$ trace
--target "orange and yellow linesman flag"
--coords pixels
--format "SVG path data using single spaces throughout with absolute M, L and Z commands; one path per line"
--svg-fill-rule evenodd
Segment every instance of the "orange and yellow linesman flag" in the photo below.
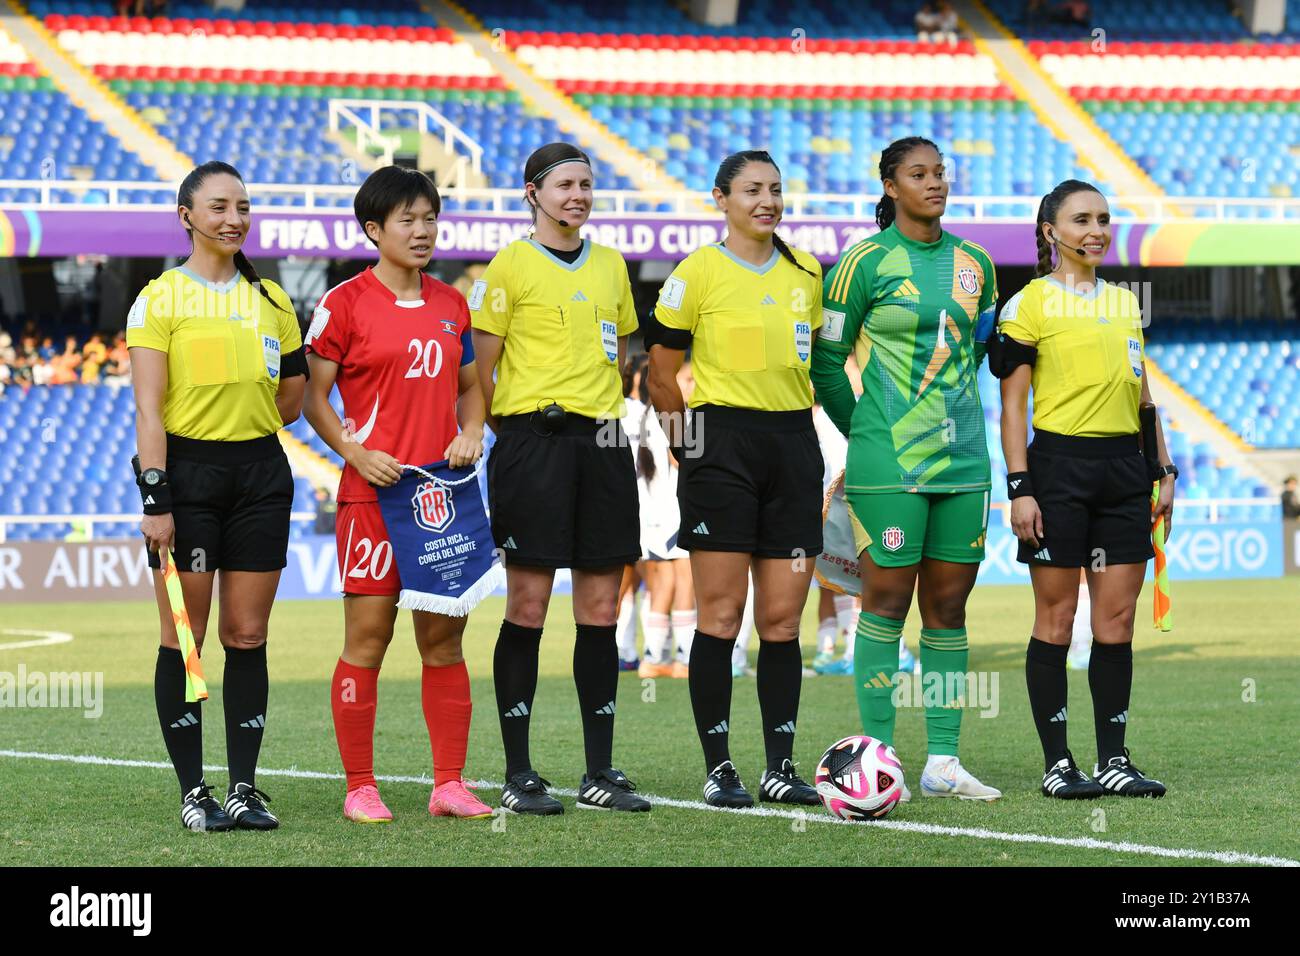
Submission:
M 170 549 L 160 548 L 160 558 L 166 587 L 180 649 L 184 660 L 186 675 L 186 685 L 185 702 L 195 702 L 209 698 L 196 644 L 185 604 L 178 572 Z
M 1155 554 L 1153 609 L 1153 626 L 1164 632 L 1171 631 L 1173 625 L 1170 589 L 1165 548 L 1165 520 L 1163 515 L 1153 522 L 1152 537 Z M 1153 514 L 1159 498 L 1160 485 L 1155 482 L 1151 498 Z

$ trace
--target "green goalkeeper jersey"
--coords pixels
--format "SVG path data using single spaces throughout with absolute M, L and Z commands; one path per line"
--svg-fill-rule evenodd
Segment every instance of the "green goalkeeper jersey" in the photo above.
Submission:
M 976 376 L 994 320 L 997 292 L 994 266 L 984 248 L 943 231 L 935 243 L 914 242 L 893 226 L 849 248 L 824 279 L 823 324 L 812 349 L 811 376 L 818 398 L 833 422 L 849 439 L 845 491 L 876 493 L 905 492 L 953 493 L 990 489 L 990 467 Z M 844 365 L 849 354 L 854 353 L 862 373 L 863 398 L 856 402 Z

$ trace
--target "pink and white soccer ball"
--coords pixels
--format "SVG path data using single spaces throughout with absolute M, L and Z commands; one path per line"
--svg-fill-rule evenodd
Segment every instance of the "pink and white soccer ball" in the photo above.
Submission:
M 891 812 L 899 801 L 902 791 L 902 768 L 893 748 L 870 736 L 848 736 L 831 745 L 820 759 L 815 778 L 815 787 L 828 811 L 837 818 L 853 821 L 882 818 Z

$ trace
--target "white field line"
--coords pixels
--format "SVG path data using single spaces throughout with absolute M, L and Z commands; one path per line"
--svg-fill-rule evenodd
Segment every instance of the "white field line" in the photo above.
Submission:
M 4 628 L 0 630 L 0 635 L 31 636 L 39 639 L 35 640 L 0 643 L 0 651 L 54 645 L 67 643 L 73 641 L 73 635 L 65 632 Z
M 643 794 L 653 805 L 750 817 L 772 817 L 826 824 L 887 829 L 928 835 L 964 837 L 1013 843 L 1051 845 L 1175 859 L 1202 860 L 1221 863 L 1281 867 L 1300 867 L 1300 861 L 1282 857 L 1264 856 L 1234 851 L 1209 851 L 1163 847 L 1126 842 L 1111 842 L 1089 838 L 1067 838 L 1025 833 L 1009 833 L 982 828 L 956 827 L 889 819 L 857 824 L 839 820 L 815 811 L 784 810 L 764 807 L 742 810 L 713 807 L 701 802 Z M 7 750 L 0 750 L 0 757 L 131 768 L 172 769 L 169 762 L 119 759 L 88 755 L 75 755 Z M 345 775 L 338 773 L 302 770 L 257 768 L 258 775 L 313 780 L 343 780 Z M 432 785 L 432 778 L 425 776 L 377 776 L 378 781 Z M 470 786 L 498 790 L 503 784 L 493 781 L 466 781 Z M 552 787 L 550 793 L 575 798 L 576 790 Z M 205 765 L 205 771 L 221 772 L 227 768 L 219 765 Z

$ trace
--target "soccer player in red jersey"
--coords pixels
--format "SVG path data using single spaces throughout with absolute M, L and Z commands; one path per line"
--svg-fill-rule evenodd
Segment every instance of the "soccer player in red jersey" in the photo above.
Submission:
M 340 572 L 344 595 L 345 641 L 331 686 L 332 715 L 347 782 L 343 815 L 359 823 L 389 822 L 393 816 L 379 796 L 373 772 L 373 738 L 378 674 L 393 633 L 401 581 L 373 486 L 391 486 L 401 478 L 401 464 L 426 465 L 446 458 L 452 467 L 472 466 L 481 456 L 485 410 L 474 361 L 467 304 L 461 293 L 423 273 L 434 251 L 440 200 L 435 185 L 421 172 L 389 166 L 370 174 L 353 200 L 356 217 L 381 254 L 379 263 L 328 291 L 317 306 L 306 339 L 311 374 L 305 412 L 316 432 L 346 461 L 339 486 L 336 531 Z M 461 782 L 471 715 L 470 684 L 460 645 L 467 618 L 413 610 L 415 637 L 422 660 L 422 703 L 432 749 L 435 784 L 428 810 L 436 816 L 487 817 L 492 811 Z M 343 400 L 346 427 L 328 401 L 336 382 Z

